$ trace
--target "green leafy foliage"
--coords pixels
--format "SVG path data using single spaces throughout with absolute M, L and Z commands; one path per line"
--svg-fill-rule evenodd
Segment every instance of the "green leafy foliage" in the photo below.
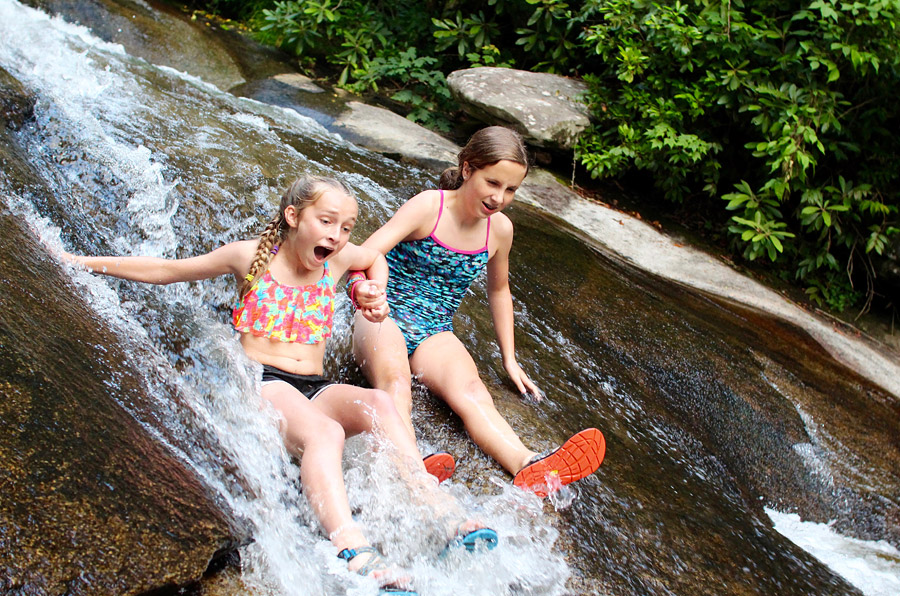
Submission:
M 264 41 L 271 43 L 302 57 L 323 57 L 331 64 L 339 68 L 338 85 L 345 85 L 354 71 L 366 70 L 377 49 L 388 45 L 387 37 L 390 31 L 382 15 L 366 2 L 335 0 L 286 0 L 274 2 L 273 9 L 262 9 L 260 17 L 259 37 Z
M 491 44 L 483 46 L 476 52 L 471 52 L 465 55 L 471 69 L 472 68 L 484 66 L 489 67 L 504 67 L 509 68 L 513 66 L 512 60 L 502 60 L 500 49 Z
M 900 113 L 892 97 L 900 86 L 898 78 L 900 1 L 852 2 L 829 0 L 798 2 L 686 0 L 671 2 L 611 0 L 592 2 L 598 22 L 585 29 L 583 41 L 602 61 L 589 78 L 597 123 L 582 140 L 579 158 L 594 177 L 620 176 L 634 169 L 653 171 L 657 185 L 668 199 L 681 202 L 691 199 L 707 208 L 709 198 L 720 197 L 731 216 L 727 228 L 737 249 L 750 261 L 765 256 L 803 282 L 811 299 L 841 310 L 865 295 L 853 286 L 861 278 L 873 281 L 871 254 L 881 254 L 897 230 L 900 144 L 895 133 Z
M 412 108 L 407 118 L 438 130 L 449 131 L 451 123 L 442 115 L 451 110 L 452 98 L 443 73 L 433 68 L 438 62 L 437 58 L 426 56 L 419 57 L 415 48 L 411 47 L 401 52 L 383 51 L 371 62 L 366 70 L 356 73 L 357 83 L 351 88 L 361 91 L 367 88 L 378 89 L 378 81 L 387 82 L 396 89 L 391 98 Z
M 433 36 L 438 42 L 436 48 L 439 53 L 450 47 L 455 47 L 460 58 L 464 57 L 467 53 L 492 44 L 492 40 L 496 37 L 499 31 L 499 26 L 487 18 L 480 9 L 478 12 L 464 17 L 461 11 L 457 11 L 454 17 L 441 19 L 437 18 L 432 19 L 435 29 Z
M 445 131 L 450 124 L 446 115 L 455 109 L 443 74 L 459 68 L 483 66 L 508 67 L 516 66 L 561 73 L 578 66 L 578 30 L 583 20 L 582 13 L 561 0 L 488 0 L 487 4 L 470 1 L 439 3 L 398 0 L 394 2 L 369 2 L 361 0 L 254 0 L 257 7 L 255 21 L 258 38 L 298 56 L 301 66 L 311 69 L 324 62 L 338 69 L 337 84 L 357 92 L 386 89 L 393 91 L 392 98 L 411 107 L 408 118 Z M 236 3 L 240 0 L 217 0 Z
M 534 65 L 534 69 L 557 73 L 566 73 L 572 66 L 572 57 L 576 49 L 576 36 L 572 33 L 583 20 L 570 9 L 568 3 L 557 0 L 526 0 L 528 4 L 535 6 L 525 26 L 516 29 L 517 39 L 516 44 L 522 46 L 524 50 L 530 54 L 545 57 Z

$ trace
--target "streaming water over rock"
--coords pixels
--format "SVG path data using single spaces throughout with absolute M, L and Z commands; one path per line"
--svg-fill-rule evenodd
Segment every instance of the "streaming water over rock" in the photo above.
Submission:
M 511 274 L 518 318 L 517 348 L 521 363 L 548 395 L 542 404 L 523 403 L 505 382 L 481 286 L 466 301 L 457 323 L 502 411 L 535 449 L 552 448 L 580 427 L 597 426 L 608 438 L 608 458 L 598 473 L 547 503 L 513 489 L 506 474 L 472 445 L 448 409 L 418 390 L 415 417 L 423 446 L 451 451 L 461 464 L 446 488 L 501 533 L 501 547 L 490 553 L 437 560 L 441 539 L 427 515 L 391 478 L 389 464 L 372 455 L 363 440 L 352 441 L 345 474 L 358 515 L 391 558 L 409 567 L 422 594 L 854 594 L 855 588 L 774 530 L 764 508 L 796 513 L 857 538 L 900 544 L 900 406 L 894 397 L 832 361 L 809 338 L 779 322 L 699 296 L 629 268 L 578 240 L 566 227 L 521 204 L 509 209 L 517 229 Z M 27 224 L 45 251 L 46 268 L 58 268 L 54 251 L 189 256 L 256 234 L 271 215 L 281 190 L 301 172 L 344 178 L 360 195 L 360 224 L 353 236 L 360 242 L 408 196 L 436 182 L 434 175 L 358 149 L 295 111 L 232 96 L 199 79 L 140 60 L 90 32 L 7 0 L 0 0 L 0 64 L 34 99 L 34 114 L 3 145 L 2 207 Z M 128 363 L 145 369 L 149 411 L 121 403 L 160 443 L 176 453 L 236 519 L 246 520 L 252 540 L 241 547 L 240 583 L 230 594 L 374 594 L 374 584 L 348 573 L 318 529 L 298 488 L 296 467 L 281 447 L 271 412 L 259 405 L 258 367 L 244 357 L 227 324 L 233 289 L 227 279 L 160 287 L 117 281 L 62 267 L 95 316 L 123 342 Z M 362 382 L 349 354 L 349 309 L 342 298 L 327 363 L 328 374 Z M 74 594 L 105 593 L 86 581 L 71 589 Z M 53 544 L 49 552 L 71 553 L 70 545 Z M 29 334 L 53 333 L 34 322 Z M 119 548 L 139 548 L 127 539 Z

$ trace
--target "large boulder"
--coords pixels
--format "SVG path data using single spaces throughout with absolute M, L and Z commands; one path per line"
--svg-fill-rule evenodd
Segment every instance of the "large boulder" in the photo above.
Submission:
M 343 113 L 333 123 L 332 128 L 352 142 L 366 148 L 400 160 L 435 168 L 443 168 L 456 165 L 459 148 L 450 141 L 389 110 L 357 102 L 348 102 Z
M 583 82 L 551 74 L 490 67 L 483 67 L 452 72 L 447 78 L 451 93 L 468 114 L 488 124 L 508 125 L 522 134 L 530 144 L 549 149 L 567 150 L 573 147 L 579 135 L 590 123 L 588 106 L 580 99 L 587 92 L 587 87 Z

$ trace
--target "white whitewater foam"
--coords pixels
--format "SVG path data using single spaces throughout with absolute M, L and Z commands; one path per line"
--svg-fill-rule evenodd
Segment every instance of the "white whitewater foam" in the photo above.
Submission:
M 802 521 L 798 514 L 786 514 L 767 508 L 766 512 L 774 524 L 776 530 L 816 558 L 868 596 L 895 596 L 900 593 L 900 551 L 884 541 L 867 541 L 846 537 L 839 534 L 828 524 Z

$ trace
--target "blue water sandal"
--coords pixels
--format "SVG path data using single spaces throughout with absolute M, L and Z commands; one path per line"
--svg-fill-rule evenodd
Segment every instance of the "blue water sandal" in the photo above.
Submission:
M 369 561 L 361 567 L 355 571 L 358 575 L 367 576 L 372 572 L 378 570 L 387 570 L 388 567 L 383 557 L 379 551 L 373 547 L 368 546 L 351 549 L 344 549 L 338 553 L 338 557 L 348 562 L 357 556 L 366 553 L 371 554 Z M 379 594 L 390 594 L 396 596 L 418 596 L 418 593 L 405 587 L 406 582 L 393 581 L 379 587 Z
M 497 533 L 493 529 L 487 528 L 480 528 L 465 534 L 457 534 L 449 543 L 440 556 L 445 556 L 452 550 L 459 548 L 464 548 L 469 552 L 473 552 L 477 549 L 483 546 L 485 550 L 492 550 L 497 546 L 499 538 Z

